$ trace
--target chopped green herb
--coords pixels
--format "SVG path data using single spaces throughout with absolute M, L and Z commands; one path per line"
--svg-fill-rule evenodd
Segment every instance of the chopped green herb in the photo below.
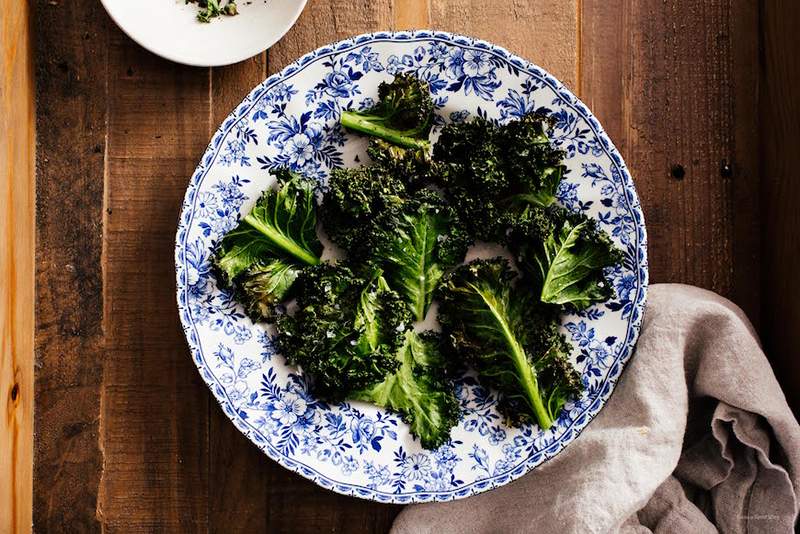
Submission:
M 191 3 L 195 3 L 201 8 L 197 15 L 198 21 L 205 23 L 209 22 L 214 18 L 224 15 L 233 16 L 238 14 L 237 4 L 232 0 L 230 0 L 223 5 L 220 5 L 220 0 L 185 0 L 186 4 Z

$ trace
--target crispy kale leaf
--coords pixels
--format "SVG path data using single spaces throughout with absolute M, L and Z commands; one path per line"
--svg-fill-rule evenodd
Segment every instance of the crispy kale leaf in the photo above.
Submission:
M 430 180 L 433 170 L 428 152 L 417 148 L 400 147 L 379 139 L 371 139 L 368 150 L 373 163 L 368 166 L 332 170 L 329 177 L 328 188 L 321 209 L 321 217 L 325 231 L 335 243 L 352 254 L 363 255 L 367 236 L 378 217 L 404 203 L 406 197 L 424 187 Z
M 421 148 L 411 148 L 398 146 L 377 138 L 372 138 L 368 146 L 367 152 L 375 166 L 379 167 L 381 171 L 401 181 L 409 191 L 415 191 L 436 180 L 433 175 L 436 169 L 432 162 L 429 151 Z
M 439 348 L 440 339 L 437 334 L 430 332 L 422 334 L 410 330 L 405 333 L 404 342 L 397 354 L 400 366 L 396 372 L 387 376 L 384 380 L 369 387 L 354 393 L 352 398 L 373 403 L 400 413 L 405 421 L 410 424 L 412 434 L 419 438 L 423 447 L 427 449 L 436 449 L 450 438 L 450 429 L 457 423 L 459 414 L 459 403 L 444 372 L 446 366 Z
M 400 296 L 389 288 L 380 270 L 373 270 L 360 275 L 347 266 L 324 263 L 303 269 L 296 283 L 297 309 L 293 315 L 284 314 L 277 317 L 278 332 L 277 346 L 291 364 L 299 365 L 314 378 L 314 389 L 322 397 L 331 400 L 341 400 L 348 397 L 353 391 L 366 388 L 396 371 L 400 364 L 394 355 L 402 344 L 406 328 L 411 325 L 411 317 Z
M 542 302 L 570 306 L 575 309 L 583 309 L 596 302 L 602 302 L 612 297 L 614 292 L 604 273 L 606 267 L 612 266 L 622 261 L 622 254 L 613 244 L 606 233 L 598 229 L 594 220 L 582 214 L 572 213 L 563 208 L 554 206 L 548 209 L 529 212 L 516 225 L 511 233 L 511 242 L 522 270 L 534 280 Z
M 343 111 L 341 117 L 341 123 L 344 127 L 379 138 L 400 146 L 429 149 L 430 145 L 428 138 L 433 122 L 433 113 L 434 107 L 428 84 L 409 74 L 399 73 L 391 83 L 381 82 L 378 91 L 379 102 L 373 107 L 364 111 Z
M 568 361 L 569 346 L 557 328 L 557 308 L 541 304 L 527 291 L 516 288 L 512 282 L 516 276 L 505 259 L 496 258 L 491 260 L 477 260 L 458 268 L 447 276 L 439 292 L 439 319 L 447 339 L 451 345 L 451 354 L 465 357 L 478 371 L 480 379 L 503 395 L 502 408 L 512 420 L 520 421 L 532 416 L 542 429 L 551 427 L 567 398 L 580 392 L 580 378 Z
M 380 269 L 366 268 L 358 273 L 348 266 L 324 264 L 306 268 L 300 273 L 296 287 L 298 309 L 291 315 L 278 315 L 278 348 L 287 358 L 290 364 L 299 365 L 312 376 L 314 392 L 327 400 L 337 401 L 347 398 L 372 402 L 400 413 L 427 449 L 437 447 L 449 438 L 449 431 L 458 419 L 458 403 L 446 374 L 437 337 L 433 334 L 420 335 L 411 330 L 411 315 L 398 294 L 390 289 Z
M 423 320 L 431 302 L 433 292 L 444 270 L 462 261 L 470 241 L 453 209 L 433 190 L 421 189 L 411 193 L 401 171 L 393 172 L 386 168 L 393 156 L 384 154 L 385 158 L 371 166 L 352 169 L 335 169 L 331 174 L 328 193 L 322 208 L 323 227 L 333 241 L 346 250 L 349 257 L 384 268 L 390 285 L 404 296 L 416 320 Z
M 268 320 L 274 319 L 275 306 L 290 297 L 293 285 L 302 268 L 283 259 L 277 258 L 253 264 L 238 277 L 235 292 L 237 300 L 243 304 L 248 315 L 253 321 Z
M 444 189 L 448 198 L 465 222 L 470 232 L 478 239 L 489 241 L 504 241 L 506 228 L 529 206 L 545 207 L 553 203 L 564 170 L 560 163 L 563 153 L 551 145 L 547 133 L 552 124 L 549 118 L 535 113 L 499 127 L 488 120 L 479 118 L 470 122 L 450 124 L 444 128 L 433 152 L 438 172 L 432 175 Z
M 551 205 L 554 201 L 564 168 L 561 164 L 564 155 L 563 151 L 554 148 L 551 144 L 547 132 L 552 129 L 554 122 L 551 117 L 540 114 L 528 114 L 499 128 L 498 133 L 498 143 L 505 148 L 502 164 L 504 173 L 509 176 L 512 183 L 510 201 L 512 205 L 519 206 L 531 205 L 545 207 Z
M 353 255 L 359 247 L 364 247 L 374 219 L 397 204 L 402 203 L 406 190 L 404 182 L 385 172 L 379 165 L 342 169 L 333 169 L 330 174 L 327 193 L 321 208 L 321 217 L 324 229 L 332 241 Z
M 434 146 L 433 154 L 439 170 L 436 176 L 448 199 L 461 216 L 471 234 L 478 239 L 492 241 L 498 233 L 500 221 L 503 215 L 503 209 L 500 200 L 507 195 L 510 185 L 508 178 L 499 166 L 502 152 L 495 139 L 495 128 L 488 122 L 480 119 L 471 122 L 449 125 L 444 128 L 437 142 Z
M 215 253 L 213 264 L 220 287 L 234 290 L 238 300 L 243 303 L 248 314 L 255 321 L 272 318 L 275 305 L 288 298 L 293 283 L 302 267 L 319 264 L 322 248 L 315 231 L 316 219 L 315 182 L 284 169 L 276 172 L 279 188 L 265 191 L 254 207 L 240 222 L 237 227 L 222 239 Z
M 423 321 L 433 298 L 433 293 L 445 271 L 463 260 L 470 242 L 455 213 L 436 192 L 423 188 L 405 201 L 394 205 L 374 219 L 367 243 L 374 261 L 385 269 L 390 285 L 404 297 L 416 321 Z
M 311 180 L 287 170 L 281 170 L 276 173 L 280 188 L 266 190 L 251 211 L 242 220 L 237 227 L 223 238 L 216 252 L 214 262 L 222 278 L 223 286 L 230 286 L 236 277 L 255 264 L 269 258 L 282 258 L 299 265 L 317 265 L 320 261 L 319 257 L 322 248 L 315 231 L 316 217 L 315 184 Z

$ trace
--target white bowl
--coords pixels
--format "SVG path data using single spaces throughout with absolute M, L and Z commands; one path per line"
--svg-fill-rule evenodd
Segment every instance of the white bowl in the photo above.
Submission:
M 192 66 L 220 66 L 235 63 L 253 56 L 267 49 L 280 39 L 294 24 L 306 4 L 306 0 L 240 0 L 237 4 L 239 14 L 235 16 L 222 15 L 205 24 L 197 20 L 198 4 L 186 4 L 184 0 L 102 0 L 103 5 L 113 20 L 129 37 L 148 50 L 166 59 Z

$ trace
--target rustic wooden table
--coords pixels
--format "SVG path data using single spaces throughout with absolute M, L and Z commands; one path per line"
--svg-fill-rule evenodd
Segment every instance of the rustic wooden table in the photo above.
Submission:
M 689 0 L 495 0 L 310 0 L 296 26 L 268 52 L 226 68 L 187 68 L 163 60 L 138 47 L 112 23 L 96 0 L 39 0 L 33 3 L 32 39 L 36 79 L 35 444 L 29 453 L 33 360 L 25 352 L 33 288 L 20 273 L 31 272 L 31 257 L 13 250 L 32 250 L 29 158 L 16 165 L 0 210 L 7 217 L 0 259 L 16 300 L 4 297 L 3 325 L 21 333 L 16 345 L 4 343 L 1 374 L 8 415 L 0 425 L 0 453 L 9 453 L 11 484 L 0 491 L 0 517 L 9 509 L 11 529 L 26 527 L 32 519 L 38 531 L 183 532 L 205 531 L 344 532 L 386 532 L 400 508 L 340 496 L 319 488 L 271 462 L 235 430 L 212 399 L 189 358 L 176 313 L 172 252 L 178 210 L 189 177 L 216 126 L 252 87 L 305 52 L 340 38 L 374 30 L 432 27 L 489 39 L 548 69 L 593 108 L 632 169 L 648 224 L 651 282 L 684 282 L 715 290 L 740 304 L 759 328 L 777 370 L 798 406 L 800 325 L 797 184 L 789 172 L 800 163 L 798 111 L 798 14 L 789 1 Z M 0 118 L 0 125 L 31 136 L 30 106 L 20 109 L 7 99 L 31 90 L 23 54 L 28 52 L 26 11 L 1 0 L 6 72 L 23 65 L 4 103 L 15 111 Z M 31 148 L 30 136 L 7 150 Z

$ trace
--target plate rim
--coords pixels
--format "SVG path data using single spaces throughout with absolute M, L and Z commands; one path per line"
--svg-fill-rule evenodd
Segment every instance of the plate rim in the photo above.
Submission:
M 121 31 L 137 44 L 146 50 L 158 56 L 173 62 L 193 67 L 219 67 L 231 65 L 241 62 L 269 49 L 287 34 L 295 24 L 304 10 L 308 0 L 296 0 L 297 4 L 295 13 L 291 17 L 286 27 L 275 35 L 273 39 L 266 41 L 266 44 L 252 47 L 245 52 L 233 56 L 229 59 L 215 62 L 199 61 L 183 55 L 173 53 L 169 50 L 162 50 L 148 44 L 127 27 L 113 12 L 113 8 L 109 8 L 109 2 L 114 0 L 101 0 L 104 9 L 110 18 Z
M 510 52 L 505 48 L 480 39 L 438 30 L 416 30 L 412 31 L 386 31 L 366 33 L 324 45 L 304 55 L 255 86 L 223 121 L 213 135 L 189 181 L 181 206 L 176 237 L 175 255 L 177 304 L 182 328 L 193 360 L 202 378 L 233 425 L 269 457 L 280 465 L 325 488 L 341 494 L 379 502 L 401 504 L 451 501 L 475 495 L 506 484 L 542 465 L 557 455 L 581 434 L 601 411 L 612 395 L 634 352 L 645 312 L 649 279 L 646 226 L 640 202 L 630 173 L 621 155 L 597 119 L 585 104 L 560 81 L 543 68 Z M 328 55 L 337 54 L 374 42 L 411 42 L 438 39 L 454 46 L 475 48 L 494 54 L 525 72 L 533 71 L 557 94 L 567 94 L 571 99 L 565 103 L 579 114 L 602 142 L 603 150 L 620 173 L 626 201 L 636 219 L 635 230 L 636 249 L 639 257 L 635 270 L 639 282 L 633 303 L 637 314 L 632 313 L 628 324 L 625 343 L 611 365 L 621 367 L 615 376 L 608 376 L 601 392 L 584 413 L 585 424 L 575 429 L 576 421 L 561 434 L 557 441 L 541 452 L 538 460 L 527 458 L 503 473 L 445 491 L 410 491 L 397 494 L 333 480 L 312 467 L 277 452 L 268 441 L 254 436 L 254 430 L 238 416 L 223 388 L 206 376 L 204 369 L 215 379 L 214 373 L 207 369 L 202 349 L 192 341 L 193 322 L 184 321 L 187 305 L 181 298 L 188 288 L 186 282 L 181 280 L 184 244 L 180 241 L 182 231 L 188 232 L 190 224 L 183 225 L 185 216 L 191 208 L 189 193 L 201 185 L 203 179 L 212 166 L 223 139 L 237 123 L 246 118 L 260 96 L 271 88 L 298 73 L 311 63 Z

